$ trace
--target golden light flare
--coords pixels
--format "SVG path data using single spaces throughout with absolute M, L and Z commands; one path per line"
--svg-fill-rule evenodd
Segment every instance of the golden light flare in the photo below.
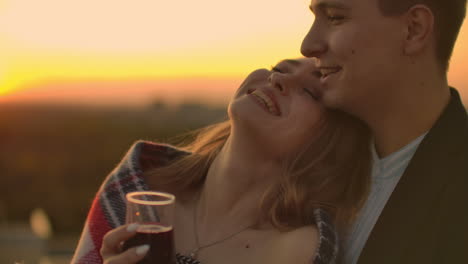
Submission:
M 300 56 L 300 45 L 314 18 L 308 8 L 310 0 L 287 1 L 283 0 L 240 0 L 227 3 L 219 0 L 179 1 L 143 0 L 136 2 L 129 0 L 114 1 L 108 0 L 97 1 L 93 0 L 70 1 L 56 0 L 33 1 L 27 0 L 0 0 L 0 99 L 13 98 L 15 94 L 26 94 L 27 90 L 43 89 L 48 82 L 52 83 L 82 80 L 101 80 L 118 81 L 205 78 L 207 82 L 216 79 L 225 78 L 242 80 L 253 69 L 269 66 L 282 59 Z M 464 25 L 454 53 L 449 74 L 450 83 L 458 88 L 464 97 L 468 97 L 468 77 L 464 71 L 468 57 L 468 32 Z M 188 87 L 173 88 L 171 93 L 183 94 Z M 233 89 L 219 87 L 226 90 L 224 97 L 229 96 Z
M 0 56 L 9 63 L 0 74 L 0 94 L 6 94 L 26 89 L 33 89 L 35 84 L 59 80 L 126 80 L 203 77 L 208 79 L 219 78 L 241 78 L 253 69 L 268 66 L 282 58 L 298 56 L 300 42 L 309 25 L 311 15 L 307 8 L 308 0 L 288 2 L 278 0 L 236 1 L 228 3 L 215 0 L 187 1 L 142 0 L 137 3 L 129 0 L 116 1 L 106 0 L 99 1 L 89 0 L 76 1 L 44 0 L 39 2 L 27 0 L 5 0 L 0 12 Z M 281 18 L 285 13 L 292 14 L 288 19 Z
M 288 40 L 278 37 L 267 37 L 263 41 L 271 44 L 264 47 L 239 40 L 234 47 L 205 47 L 189 52 L 173 54 L 154 53 L 146 55 L 124 55 L 120 56 L 112 55 L 98 55 L 78 54 L 72 55 L 64 53 L 52 52 L 36 53 L 32 51 L 15 52 L 22 56 L 11 56 L 7 74 L 3 75 L 0 82 L 3 94 L 27 87 L 32 83 L 43 82 L 49 80 L 104 79 L 119 80 L 142 79 L 181 78 L 203 77 L 208 78 L 233 77 L 242 78 L 252 70 L 259 67 L 267 67 L 283 58 L 299 56 L 298 48 L 291 45 Z

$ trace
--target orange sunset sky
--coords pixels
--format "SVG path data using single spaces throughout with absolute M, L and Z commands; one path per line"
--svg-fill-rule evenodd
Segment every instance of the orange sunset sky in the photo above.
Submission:
M 209 0 L 186 1 L 156 0 L 0 0 L 0 97 L 0 103 L 36 102 L 139 106 L 150 103 L 157 99 L 175 103 L 188 100 L 200 100 L 207 103 L 224 104 L 249 72 L 260 67 L 268 67 L 282 59 L 300 56 L 300 45 L 314 18 L 308 8 L 309 0 L 241 0 L 231 1 Z M 449 74 L 450 84 L 458 88 L 466 102 L 468 102 L 468 74 L 464 73 L 468 62 L 468 29 L 464 26 L 454 53 Z

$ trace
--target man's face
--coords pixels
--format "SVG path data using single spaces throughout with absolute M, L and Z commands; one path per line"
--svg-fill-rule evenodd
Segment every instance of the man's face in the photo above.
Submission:
M 315 15 L 315 20 L 309 32 L 303 41 L 301 50 L 304 56 L 317 58 L 317 65 L 321 71 L 321 100 L 327 107 L 338 108 L 359 116 L 363 113 L 378 110 L 374 107 L 382 107 L 382 103 L 391 95 L 392 89 L 398 82 L 402 52 L 402 45 L 404 38 L 404 28 L 399 17 L 384 17 L 379 10 L 377 0 L 312 0 L 310 8 Z

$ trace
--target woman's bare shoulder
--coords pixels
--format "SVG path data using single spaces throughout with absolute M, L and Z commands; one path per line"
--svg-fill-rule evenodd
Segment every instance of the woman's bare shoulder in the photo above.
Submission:
M 319 233 L 317 227 L 313 225 L 309 225 L 292 230 L 287 232 L 283 232 L 278 239 L 275 244 L 275 258 L 274 263 L 312 263 L 311 261 L 314 257 L 316 253 L 318 247 L 319 239 Z

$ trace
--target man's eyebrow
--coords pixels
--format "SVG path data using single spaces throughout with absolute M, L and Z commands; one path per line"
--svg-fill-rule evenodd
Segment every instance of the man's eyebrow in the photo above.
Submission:
M 335 9 L 342 9 L 346 10 L 351 8 L 350 7 L 343 3 L 335 1 L 318 0 L 316 4 L 311 3 L 309 6 L 310 10 L 314 13 L 318 10 L 324 10 L 332 8 Z

